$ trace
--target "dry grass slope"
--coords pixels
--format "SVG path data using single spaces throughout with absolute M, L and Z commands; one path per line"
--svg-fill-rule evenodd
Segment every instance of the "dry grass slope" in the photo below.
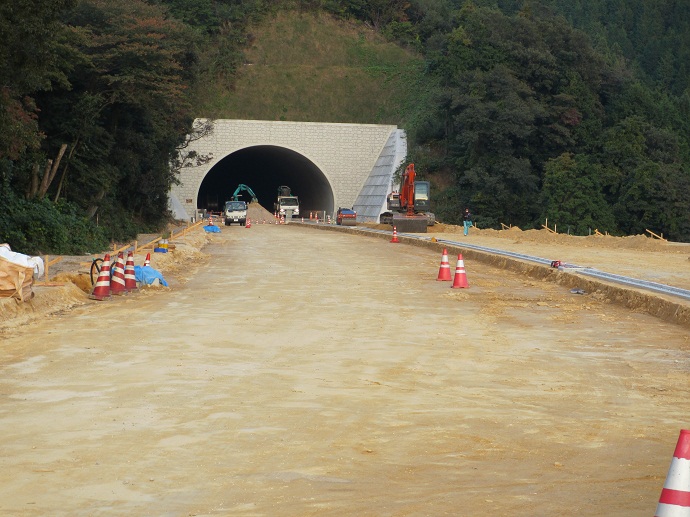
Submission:
M 324 14 L 301 14 L 294 12 L 282 12 L 253 30 L 254 43 L 246 52 L 246 64 L 237 76 L 233 87 L 210 80 L 200 99 L 200 112 L 213 118 L 399 124 L 404 117 L 402 112 L 414 90 L 411 86 L 420 76 L 422 62 L 419 57 L 383 40 L 371 30 L 361 25 L 344 23 Z

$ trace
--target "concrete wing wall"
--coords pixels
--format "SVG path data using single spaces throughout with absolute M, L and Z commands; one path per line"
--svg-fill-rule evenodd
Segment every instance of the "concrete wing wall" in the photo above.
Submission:
M 188 217 L 196 215 L 198 191 L 203 179 L 213 166 L 223 158 L 239 150 L 249 147 L 266 145 L 284 147 L 302 155 L 316 165 L 326 177 L 332 188 L 335 206 L 352 206 L 375 165 L 392 134 L 397 132 L 397 127 L 390 125 L 372 125 L 236 120 L 215 120 L 212 134 L 193 143 L 188 150 L 213 155 L 213 160 L 205 165 L 184 168 L 180 174 L 181 184 L 173 187 L 170 196 L 177 213 L 181 206 Z
M 397 168 L 404 162 L 407 153 L 406 136 L 404 130 L 398 130 L 391 133 L 387 142 L 371 172 L 355 201 L 353 208 L 357 213 L 357 220 L 365 222 L 378 222 L 379 215 L 386 210 L 386 202 L 387 196 L 392 190 L 394 174 Z

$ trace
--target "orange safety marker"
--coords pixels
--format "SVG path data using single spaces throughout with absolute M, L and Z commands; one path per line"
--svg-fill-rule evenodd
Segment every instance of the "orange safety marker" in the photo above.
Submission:
M 444 248 L 438 274 L 437 281 L 452 281 L 447 249 Z
M 103 260 L 102 266 L 96 283 L 89 298 L 92 299 L 101 301 L 110 297 L 110 255 L 106 254 Z
M 681 430 L 677 444 L 655 514 L 655 517 L 685 517 L 690 515 L 690 431 L 686 430 Z
M 132 251 L 129 251 L 124 271 L 125 288 L 128 292 L 133 291 L 138 289 L 136 281 L 134 265 L 134 260 Z
M 458 254 L 458 258 L 456 266 L 455 276 L 451 288 L 469 288 L 464 265 L 462 254 Z
M 397 229 L 394 225 L 393 230 L 393 234 L 392 238 L 390 242 L 393 243 L 398 243 L 400 242 L 398 238 L 397 231 Z
M 111 279 L 111 294 L 116 295 L 120 295 L 126 293 L 124 271 L 124 257 L 122 252 L 120 252 L 115 263 L 113 267 L 113 273 Z
M 150 253 L 147 253 L 143 266 L 146 267 L 146 266 L 150 266 Z

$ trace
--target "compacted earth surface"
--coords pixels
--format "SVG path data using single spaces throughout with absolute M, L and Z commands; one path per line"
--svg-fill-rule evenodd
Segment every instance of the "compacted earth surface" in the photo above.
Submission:
M 647 516 L 654 513 L 680 429 L 688 427 L 690 333 L 688 327 L 616 304 L 592 291 L 576 295 L 563 285 L 468 259 L 464 260 L 469 288 L 457 289 L 436 280 L 441 258 L 437 250 L 377 238 L 302 226 L 258 223 L 248 227 L 223 227 L 220 233 L 191 232 L 168 254 L 152 254 L 152 266 L 163 272 L 171 287 L 152 287 L 97 303 L 68 281 L 79 274 L 60 271 L 65 286 L 35 287 L 36 297 L 19 309 L 13 299 L 0 301 L 0 515 L 236 515 L 257 516 L 352 515 L 584 515 Z M 438 225 L 435 236 L 534 255 L 688 288 L 690 247 L 645 238 L 571 237 L 539 232 L 472 230 L 466 238 L 457 228 Z

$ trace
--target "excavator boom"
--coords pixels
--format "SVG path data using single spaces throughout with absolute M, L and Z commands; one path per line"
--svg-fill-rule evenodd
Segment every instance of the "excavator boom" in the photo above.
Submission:
M 256 196 L 252 190 L 247 185 L 243 184 L 239 184 L 239 185 L 233 194 L 231 198 L 233 200 L 237 201 L 240 193 L 242 191 L 246 191 L 251 197 L 253 202 L 257 202 L 258 201 Z

